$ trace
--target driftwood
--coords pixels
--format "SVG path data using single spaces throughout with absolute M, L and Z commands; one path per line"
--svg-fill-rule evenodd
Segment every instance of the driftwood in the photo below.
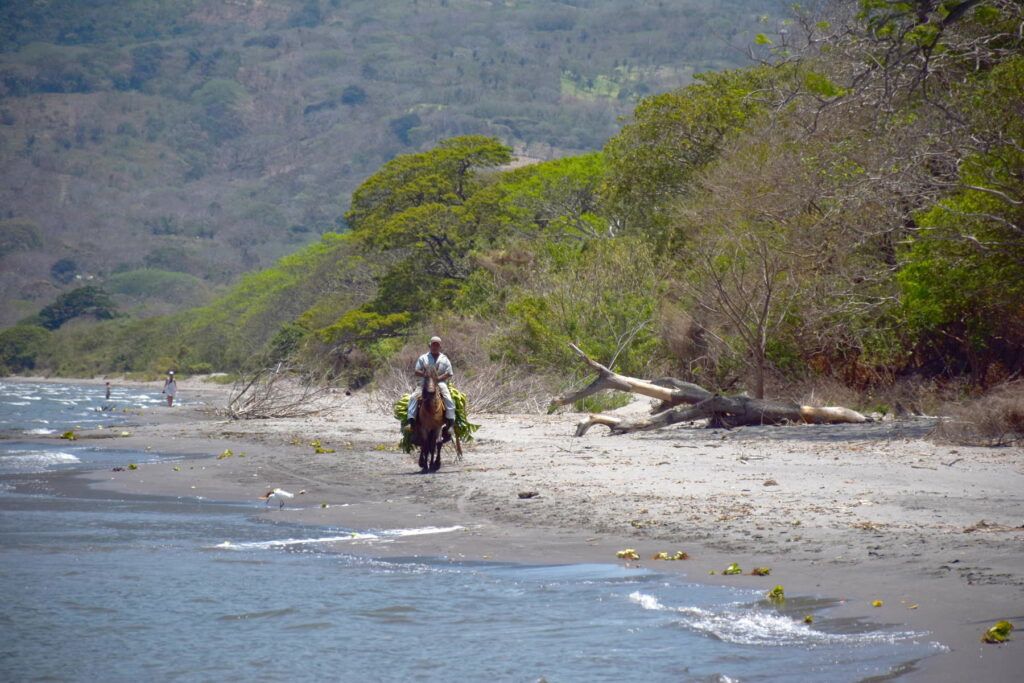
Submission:
M 661 400 L 660 404 L 652 410 L 654 417 L 641 420 L 631 420 L 604 414 L 591 414 L 577 425 L 576 436 L 583 436 L 592 425 L 600 424 L 609 427 L 612 433 L 623 433 L 656 429 L 680 422 L 709 419 L 709 426 L 729 428 L 742 425 L 801 423 L 828 424 L 865 422 L 869 419 L 857 412 L 843 407 L 815 407 L 780 401 L 771 401 L 736 395 L 723 395 L 711 392 L 697 385 L 670 378 L 647 381 L 617 374 L 590 358 L 575 345 L 570 345 L 583 361 L 598 372 L 598 377 L 586 388 L 552 399 L 551 408 L 570 404 L 580 399 L 608 389 L 635 393 Z

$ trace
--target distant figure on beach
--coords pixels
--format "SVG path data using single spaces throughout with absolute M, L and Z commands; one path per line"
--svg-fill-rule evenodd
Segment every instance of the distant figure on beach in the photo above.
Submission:
M 110 400 L 111 396 L 111 386 L 109 381 L 107 381 L 105 385 L 105 396 L 106 400 Z
M 177 388 L 174 371 L 170 370 L 164 382 L 162 393 L 164 393 L 167 397 L 167 405 L 171 408 Z
M 454 424 L 455 412 L 455 405 L 450 393 L 447 382 L 453 375 L 453 371 L 451 363 L 447 356 L 441 352 L 441 339 L 435 336 L 430 339 L 429 351 L 418 358 L 415 365 L 414 374 L 418 377 L 425 376 L 429 367 L 436 366 L 438 385 L 437 386 L 442 397 L 445 409 L 445 425 L 444 429 L 446 436 Z M 411 395 L 408 404 L 408 424 L 415 426 L 417 404 L 421 395 L 421 387 L 418 386 Z

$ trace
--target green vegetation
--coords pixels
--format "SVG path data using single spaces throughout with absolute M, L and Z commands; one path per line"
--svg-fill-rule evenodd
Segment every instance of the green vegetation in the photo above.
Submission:
M 817 381 L 859 392 L 867 406 L 889 405 L 877 395 L 908 376 L 984 389 L 1024 372 L 1024 211 L 1022 89 L 1024 73 L 1018 32 L 1024 9 L 1008 0 L 936 6 L 864 1 L 862 15 L 845 23 L 797 13 L 783 35 L 764 31 L 770 64 L 699 75 L 691 85 L 645 98 L 602 150 L 512 168 L 516 149 L 500 137 L 473 132 L 446 138 L 383 161 L 352 193 L 341 234 L 330 232 L 270 268 L 249 275 L 209 305 L 148 320 L 117 319 L 57 327 L 30 362 L 60 373 L 203 367 L 235 374 L 287 359 L 310 373 L 358 386 L 405 357 L 435 330 L 446 336 L 467 377 L 490 371 L 500 383 L 511 375 L 544 378 L 557 391 L 585 374 L 566 346 L 576 341 L 596 360 L 624 374 L 648 377 L 671 375 L 718 389 L 789 398 L 800 382 Z M 120 297 L 195 283 L 169 264 L 199 258 L 165 230 L 166 247 L 184 250 L 148 269 L 130 268 L 110 280 Z M 228 111 L 244 111 L 252 89 L 225 78 L 205 94 Z M 317 112 L 360 106 L 376 94 L 323 88 Z M 585 16 L 568 7 L 534 26 L 550 34 L 580 25 Z M 256 196 L 247 209 L 268 226 L 288 225 L 272 203 Z M 375 80 L 398 68 L 387 52 L 361 66 Z M 433 118 L 425 107 L 401 125 L 411 141 Z M 591 94 L 609 90 L 606 81 L 580 82 Z
M 44 352 L 47 346 L 51 333 L 43 327 L 32 325 L 19 325 L 7 329 L 0 333 L 0 375 L 14 374 L 33 370 L 38 356 Z
M 349 199 L 362 182 L 396 156 L 430 152 L 446 139 L 465 136 L 495 137 L 522 157 L 549 159 L 597 151 L 643 95 L 685 85 L 696 71 L 736 66 L 744 60 L 739 49 L 773 0 L 725 0 L 712 5 L 696 0 L 638 5 L 628 0 L 599 0 L 570 4 L 536 0 L 496 3 L 473 0 L 288 0 L 223 2 L 219 0 L 128 0 L 118 3 L 16 0 L 0 4 L 0 172 L 11 182 L 0 184 L 0 268 L 7 274 L 0 299 L 0 327 L 53 300 L 53 289 L 39 287 L 32 274 L 68 259 L 78 266 L 74 274 L 103 280 L 115 273 L 144 269 L 177 271 L 203 280 L 192 301 L 155 293 L 140 299 L 115 294 L 118 305 L 144 314 L 164 313 L 206 303 L 207 290 L 236 282 L 242 273 L 262 270 L 328 232 L 344 231 Z M 56 278 L 58 290 L 73 284 Z

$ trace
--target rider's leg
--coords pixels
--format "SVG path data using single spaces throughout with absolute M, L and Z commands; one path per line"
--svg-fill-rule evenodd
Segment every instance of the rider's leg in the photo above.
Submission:
M 413 391 L 408 402 L 407 419 L 407 423 L 411 424 L 415 421 L 418 404 L 421 392 L 420 388 Z
M 442 433 L 442 438 L 445 442 L 451 439 L 451 431 L 454 425 L 455 411 L 455 404 L 451 397 L 449 389 L 445 382 L 442 382 L 437 385 L 442 398 L 445 409 L 445 424 Z
M 447 420 L 454 420 L 455 416 L 455 405 L 450 393 L 448 386 L 444 381 L 437 384 L 442 397 L 445 409 L 445 416 Z

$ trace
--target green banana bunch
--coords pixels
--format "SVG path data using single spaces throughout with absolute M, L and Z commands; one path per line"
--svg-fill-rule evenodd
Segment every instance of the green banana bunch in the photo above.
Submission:
M 468 442 L 473 439 L 473 433 L 481 426 L 468 421 L 468 399 L 466 394 L 449 385 L 449 391 L 455 406 L 454 431 L 459 440 Z M 403 426 L 407 418 L 410 395 L 406 393 L 395 404 L 393 415 Z M 413 448 L 411 430 L 403 429 L 400 447 L 404 452 L 409 453 Z

